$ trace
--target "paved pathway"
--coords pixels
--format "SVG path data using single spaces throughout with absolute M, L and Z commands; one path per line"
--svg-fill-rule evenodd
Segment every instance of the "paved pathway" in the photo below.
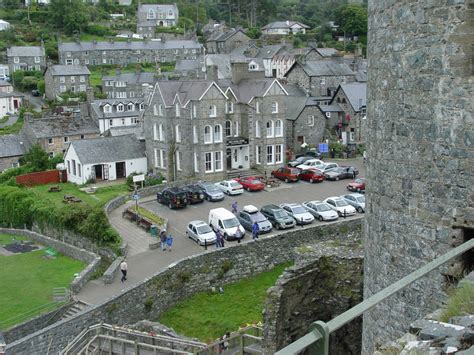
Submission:
M 0 128 L 4 128 L 5 127 L 10 126 L 17 122 L 18 118 L 18 116 L 16 115 L 11 115 L 7 121 L 3 123 L 0 123 Z

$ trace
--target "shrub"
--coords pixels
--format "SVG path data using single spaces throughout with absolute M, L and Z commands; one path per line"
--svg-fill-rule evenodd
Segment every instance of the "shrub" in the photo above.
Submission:
M 147 298 L 144 303 L 144 308 L 146 312 L 150 312 L 153 306 L 153 300 L 151 298 Z

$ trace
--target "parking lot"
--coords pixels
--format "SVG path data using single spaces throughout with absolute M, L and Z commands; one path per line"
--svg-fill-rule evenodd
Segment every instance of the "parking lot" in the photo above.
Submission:
M 333 196 L 338 196 L 343 194 L 350 193 L 345 187 L 352 179 L 347 179 L 338 181 L 327 181 L 311 184 L 307 182 L 301 181 L 293 183 L 286 183 L 282 181 L 279 187 L 267 188 L 263 191 L 255 192 L 250 192 L 244 191 L 243 194 L 235 196 L 225 196 L 224 201 L 214 202 L 205 202 L 187 206 L 186 208 L 170 210 L 167 206 L 158 203 L 154 200 L 146 202 L 142 202 L 141 205 L 160 216 L 167 218 L 169 222 L 168 232 L 179 237 L 184 237 L 187 223 L 193 220 L 202 220 L 208 222 L 209 211 L 214 208 L 223 207 L 230 211 L 232 202 L 237 201 L 240 210 L 246 205 L 253 205 L 260 209 L 263 205 L 272 204 L 278 205 L 282 203 L 301 203 L 305 201 L 320 200 Z M 359 177 L 365 177 L 365 166 L 360 158 L 355 160 L 338 161 L 339 165 L 351 165 L 356 167 L 360 170 Z M 274 230 L 271 233 L 263 235 L 262 237 L 282 232 Z M 250 233 L 246 231 L 245 239 L 249 238 Z M 313 223 L 328 223 L 315 221 Z M 192 240 L 187 242 L 195 244 Z

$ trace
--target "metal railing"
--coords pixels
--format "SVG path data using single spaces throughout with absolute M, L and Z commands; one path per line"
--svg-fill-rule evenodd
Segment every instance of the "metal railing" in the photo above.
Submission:
M 284 355 L 297 354 L 303 351 L 308 350 L 310 354 L 329 355 L 329 340 L 330 334 L 364 313 L 386 299 L 442 265 L 452 259 L 474 248 L 474 238 L 470 240 L 455 248 L 401 279 L 382 290 L 328 322 L 318 321 L 314 322 L 310 327 L 311 331 L 299 339 L 278 351 L 275 355 Z
M 255 354 L 263 354 L 262 347 L 262 342 L 263 328 L 256 325 L 250 325 L 231 333 L 229 338 L 221 339 L 210 344 L 205 348 L 196 352 L 197 355 L 204 355 L 221 354 L 225 348 L 230 349 L 239 354 L 246 354 L 250 353 Z

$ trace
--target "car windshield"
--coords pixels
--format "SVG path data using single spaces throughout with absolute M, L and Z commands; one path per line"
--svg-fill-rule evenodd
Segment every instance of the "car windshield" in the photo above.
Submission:
M 359 196 L 361 197 L 357 197 L 356 199 L 358 203 L 364 203 L 365 205 L 365 196 Z
M 331 208 L 326 204 L 319 204 L 316 206 L 318 211 L 323 212 L 331 210 Z
M 239 183 L 235 182 L 231 182 L 230 185 L 232 188 L 241 188 L 241 185 Z
M 365 182 L 361 179 L 357 179 L 356 178 L 355 183 L 362 184 Z
M 224 227 L 226 228 L 230 228 L 237 227 L 239 224 L 239 222 L 236 217 L 229 219 L 223 221 Z
M 301 206 L 295 206 L 297 207 L 292 207 L 292 212 L 295 214 L 301 214 L 306 212 L 306 210 Z
M 336 200 L 335 202 L 337 207 L 341 207 L 348 206 L 348 203 L 342 200 Z
M 274 210 L 274 214 L 275 218 L 284 218 L 288 216 L 287 212 L 286 212 L 283 210 Z
M 205 186 L 206 191 L 209 192 L 220 192 L 220 191 L 216 186 L 208 185 L 209 186 Z
M 197 227 L 197 230 L 198 234 L 203 234 L 211 232 L 213 230 L 209 227 L 211 226 L 205 225 L 201 225 Z
M 261 181 L 259 180 L 248 180 L 246 181 L 249 185 L 250 184 L 254 185 L 261 184 Z
M 250 214 L 250 219 L 251 217 L 252 222 L 262 222 L 266 221 L 266 219 L 264 215 L 259 212 L 255 212 L 257 213 Z

